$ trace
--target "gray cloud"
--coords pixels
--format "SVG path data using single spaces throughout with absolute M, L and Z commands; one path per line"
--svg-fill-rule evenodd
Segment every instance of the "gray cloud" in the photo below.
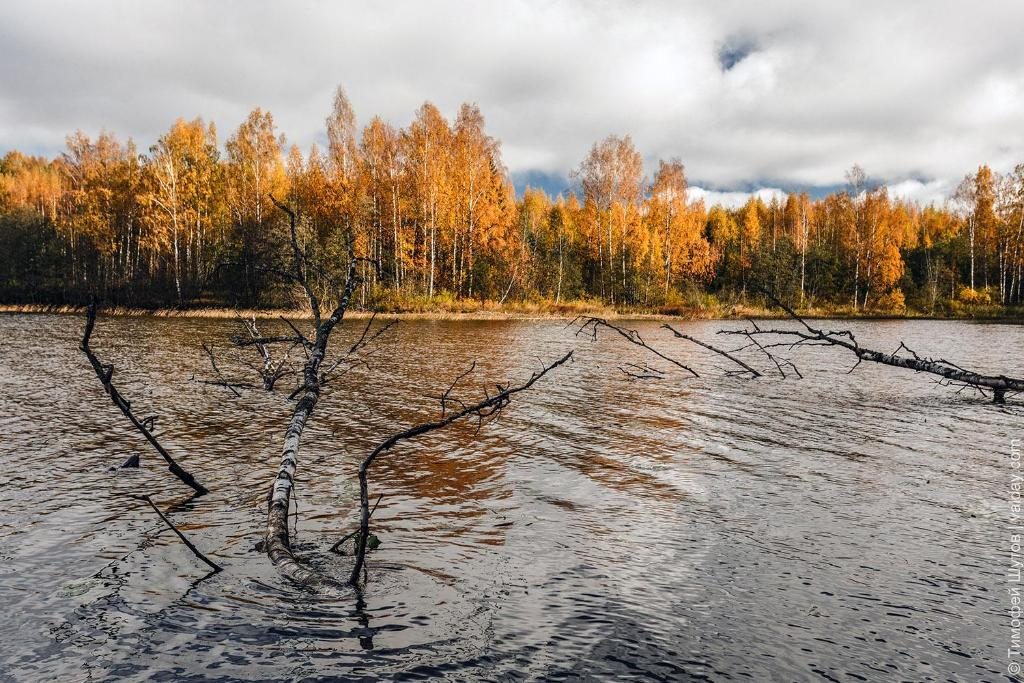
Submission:
M 564 178 L 596 140 L 610 133 L 630 134 L 653 170 L 657 157 L 682 157 L 692 178 L 713 190 L 836 185 L 853 162 L 910 195 L 931 196 L 983 161 L 1003 170 L 1024 159 L 1024 59 L 1016 34 L 1024 23 L 1024 4 L 1003 2 L 883 2 L 833 3 L 787 0 L 754 6 L 746 2 L 454 2 L 339 3 L 187 2 L 35 2 L 0 4 L 0 151 L 13 148 L 51 154 L 60 150 L 65 135 L 78 127 L 93 134 L 104 127 L 147 146 L 179 116 L 213 119 L 225 137 L 255 105 L 271 110 L 288 138 L 304 146 L 324 140 L 323 124 L 335 85 L 344 84 L 362 121 L 377 113 L 402 126 L 427 98 L 451 116 L 463 100 L 480 104 L 491 132 L 503 141 L 506 163 L 517 178 Z

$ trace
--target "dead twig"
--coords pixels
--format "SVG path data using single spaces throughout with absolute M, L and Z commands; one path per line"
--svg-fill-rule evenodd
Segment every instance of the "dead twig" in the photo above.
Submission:
M 475 369 L 476 365 L 475 359 L 469 368 L 454 379 L 440 397 L 441 415 L 443 418 L 446 414 L 448 405 L 450 395 L 460 381 L 472 373 Z M 463 408 L 466 406 L 456 399 L 454 400 L 460 404 Z
M 632 363 L 628 363 L 623 366 L 619 366 L 620 371 L 628 377 L 637 380 L 657 379 L 659 380 L 664 378 L 665 374 L 664 372 L 645 363 L 642 365 Z
M 217 364 L 214 353 L 210 347 L 203 343 L 202 347 L 210 360 L 211 366 L 215 373 L 221 380 L 217 383 L 221 386 L 227 387 L 236 397 L 240 397 L 242 395 L 234 387 L 238 384 L 228 382 L 220 370 Z
M 346 353 L 334 361 L 326 370 L 321 372 L 321 385 L 326 384 L 333 379 L 332 375 L 340 367 L 344 366 L 340 374 L 344 374 L 361 365 L 369 369 L 367 361 L 361 358 L 352 359 L 352 357 L 371 345 L 379 338 L 400 322 L 396 318 L 389 321 L 379 328 L 371 335 L 369 333 L 378 313 L 374 312 L 365 326 L 359 339 L 350 347 Z

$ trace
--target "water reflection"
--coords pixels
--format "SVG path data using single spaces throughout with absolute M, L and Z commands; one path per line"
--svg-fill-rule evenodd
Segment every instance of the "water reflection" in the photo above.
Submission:
M 304 439 L 297 486 L 296 547 L 321 570 L 344 578 L 352 560 L 325 551 L 356 524 L 358 462 L 387 434 L 437 413 L 437 394 L 474 359 L 478 369 L 463 395 L 476 396 L 484 382 L 523 378 L 540 362 L 579 344 L 576 362 L 559 370 L 477 435 L 472 424 L 404 445 L 379 460 L 370 479 L 374 494 L 386 494 L 374 518 L 383 546 L 371 556 L 366 591 L 301 591 L 283 582 L 256 547 L 289 406 L 284 393 L 243 392 L 242 398 L 190 379 L 207 368 L 201 342 L 223 343 L 232 325 L 221 321 L 101 319 L 94 344 L 118 366 L 119 386 L 143 414 L 158 413 L 162 443 L 213 491 L 190 499 L 104 397 L 77 349 L 81 320 L 62 316 L 0 317 L 0 462 L 8 479 L 0 491 L 0 595 L 6 608 L 0 627 L 0 673 L 16 680 L 282 679 L 422 677 L 460 679 L 647 677 L 679 679 L 936 678 L 993 679 L 1002 671 L 1005 584 L 1000 559 L 1009 440 L 1019 438 L 1020 406 L 996 407 L 907 373 L 863 366 L 847 377 L 848 359 L 818 348 L 793 355 L 806 380 L 745 380 L 716 372 L 720 360 L 644 324 L 644 339 L 681 354 L 703 373 L 692 380 L 666 366 L 663 381 L 630 382 L 617 368 L 626 362 L 659 364 L 603 334 L 596 343 L 577 339 L 558 322 L 402 323 L 366 368 L 353 370 L 327 392 Z M 990 371 L 1019 374 L 1024 338 L 1017 327 L 921 322 L 855 324 L 858 338 L 888 349 L 898 341 Z M 146 507 L 127 496 L 146 491 L 225 572 L 211 576 Z M 680 324 L 687 334 L 710 339 L 717 323 Z M 142 469 L 109 471 L 133 452 L 142 454 Z

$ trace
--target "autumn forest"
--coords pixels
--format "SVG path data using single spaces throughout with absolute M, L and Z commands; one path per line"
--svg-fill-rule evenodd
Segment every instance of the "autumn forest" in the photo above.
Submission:
M 255 108 L 222 145 L 213 122 L 179 120 L 147 150 L 104 131 L 93 139 L 79 131 L 67 136 L 66 151 L 52 159 L 9 152 L 0 161 L 0 303 L 77 304 L 97 295 L 109 302 L 138 307 L 208 306 L 289 307 L 297 296 L 276 277 L 289 255 L 287 218 L 274 199 L 296 211 L 302 246 L 321 269 L 312 276 L 327 293 L 346 271 L 351 238 L 361 277 L 357 305 L 394 310 L 457 305 L 461 301 L 569 303 L 582 300 L 632 310 L 682 311 L 739 301 L 763 284 L 801 307 L 851 312 L 966 314 L 977 308 L 1019 305 L 1024 273 L 1024 164 L 1003 176 L 984 166 L 971 170 L 945 204 L 924 206 L 893 198 L 858 166 L 851 164 L 845 189 L 817 199 L 805 193 L 767 200 L 754 196 L 738 209 L 706 205 L 689 197 L 686 171 L 680 159 L 660 160 L 650 179 L 630 137 L 613 135 L 595 144 L 573 172 L 574 190 L 555 197 L 530 187 L 517 197 L 502 161 L 500 142 L 487 134 L 483 113 L 465 103 L 451 122 L 430 102 L 420 107 L 408 127 L 399 130 L 376 116 L 360 129 L 344 91 L 339 88 L 326 121 L 327 149 L 290 146 L 269 112 Z

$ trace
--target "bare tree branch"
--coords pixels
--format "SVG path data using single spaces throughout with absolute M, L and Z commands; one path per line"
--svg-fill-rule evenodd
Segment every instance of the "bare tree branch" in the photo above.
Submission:
M 332 375 L 339 366 L 349 363 L 342 371 L 342 375 L 360 365 L 369 367 L 368 363 L 363 359 L 352 360 L 351 357 L 369 346 L 399 322 L 397 319 L 390 320 L 370 335 L 369 331 L 378 313 L 374 312 L 364 328 L 360 338 L 350 347 L 346 353 L 334 361 L 326 370 L 321 373 L 321 385 L 327 384 L 333 379 Z
M 448 404 L 451 399 L 449 397 L 452 392 L 460 381 L 472 373 L 475 369 L 476 365 L 476 361 L 474 360 L 469 368 L 454 379 L 440 397 L 441 414 L 442 418 L 446 415 Z M 462 408 L 466 408 L 463 404 Z
M 761 344 L 752 334 L 748 334 L 747 337 L 751 345 L 761 351 L 767 358 L 773 362 L 782 378 L 786 380 L 787 376 L 783 366 L 787 366 L 795 371 L 799 378 L 803 377 L 796 365 L 787 359 L 780 359 L 768 350 L 771 345 L 766 346 Z
M 149 495 L 131 495 L 130 497 L 137 500 L 143 501 L 148 503 L 161 519 L 179 538 L 192 552 L 197 558 L 209 566 L 215 572 L 220 572 L 223 568 L 215 563 L 207 557 L 193 544 L 184 535 L 163 513 L 152 500 Z
M 644 341 L 636 329 L 626 330 L 615 325 L 602 318 L 585 316 L 577 318 L 570 322 L 568 326 L 574 326 L 579 320 L 583 321 L 576 332 L 577 336 L 589 328 L 591 332 L 591 337 L 596 340 L 598 327 L 605 327 L 616 332 L 631 343 L 644 349 L 686 371 L 694 377 L 699 377 L 698 373 L 691 368 L 653 348 Z
M 331 552 L 338 553 L 344 555 L 345 553 L 340 547 L 347 541 L 356 537 L 359 533 L 359 529 L 356 530 L 349 533 L 344 536 L 331 546 L 328 550 Z M 373 507 L 370 511 L 370 518 L 374 514 L 385 494 L 380 493 Z
M 760 377 L 762 374 L 744 362 L 727 352 L 695 338 L 689 335 L 684 334 L 678 331 L 669 324 L 664 324 L 662 327 L 672 332 L 676 337 L 690 341 L 702 347 L 712 351 L 732 361 L 744 369 L 744 371 L 751 374 L 752 378 Z
M 312 287 L 309 283 L 307 275 L 307 258 L 299 243 L 296 224 L 297 216 L 291 208 L 280 202 L 270 192 L 269 197 L 276 207 L 288 215 L 289 219 L 291 243 L 294 257 L 294 276 L 305 292 L 314 320 L 315 326 L 319 327 L 321 323 L 321 310 L 319 301 Z
M 237 383 L 231 383 L 226 379 L 220 370 L 216 362 L 215 356 L 211 348 L 204 343 L 203 342 L 202 347 L 208 356 L 213 370 L 220 380 L 217 384 L 218 384 L 227 388 L 237 397 L 242 396 L 235 387 L 240 385 Z
M 367 324 L 360 338 L 349 350 L 350 355 L 368 346 L 394 326 L 398 324 L 400 320 L 394 319 L 387 322 L 381 327 L 376 330 L 373 335 L 367 337 L 367 333 L 376 317 L 377 313 L 374 312 Z
M 663 371 L 652 367 L 645 363 L 642 365 L 632 363 L 628 363 L 623 366 L 619 366 L 620 371 L 626 376 L 636 380 L 659 379 L 663 379 L 665 375 Z
M 313 343 L 293 324 L 281 315 L 281 320 L 287 324 L 295 333 L 295 337 L 275 336 L 267 337 L 261 336 L 254 315 L 250 321 L 236 314 L 236 318 L 249 334 L 248 339 L 239 335 L 232 337 L 232 342 L 240 348 L 249 347 L 255 347 L 262 361 L 261 367 L 254 366 L 250 363 L 246 363 L 255 369 L 260 376 L 265 390 L 273 391 L 278 380 L 285 376 L 295 372 L 288 367 L 291 352 L 297 346 L 301 346 L 308 356 L 308 349 Z M 269 345 L 278 343 L 289 343 L 290 345 L 279 360 L 275 363 Z
M 95 325 L 97 313 L 97 303 L 94 299 L 88 308 L 86 324 L 80 348 L 88 359 L 108 395 L 122 413 L 156 450 L 168 464 L 168 469 L 184 483 L 192 488 L 200 495 L 208 493 L 207 489 L 197 482 L 193 476 L 181 467 L 161 445 L 152 432 L 155 418 L 151 418 L 141 421 L 133 414 L 130 403 L 118 391 L 111 381 L 115 366 L 102 364 L 90 347 L 90 340 Z
M 562 357 L 532 374 L 528 380 L 517 386 L 498 386 L 498 392 L 460 410 L 451 412 L 435 421 L 420 423 L 393 435 L 378 445 L 362 463 L 359 469 L 360 501 L 361 514 L 359 531 L 357 536 L 356 559 L 348 581 L 352 585 L 358 585 L 360 574 L 364 567 L 371 512 L 369 507 L 368 476 L 370 468 L 377 457 L 393 448 L 399 443 L 445 427 L 463 418 L 476 417 L 480 426 L 484 421 L 494 418 L 511 402 L 511 398 L 514 394 L 530 389 L 535 383 L 549 372 L 570 360 L 574 354 L 571 350 Z M 449 390 L 463 377 L 468 373 L 463 373 L 450 385 Z M 443 398 L 442 407 L 446 403 Z
M 303 345 L 308 347 L 310 344 L 308 337 L 303 333 L 290 321 L 282 315 L 278 317 L 289 326 L 295 333 L 297 338 L 303 340 Z

